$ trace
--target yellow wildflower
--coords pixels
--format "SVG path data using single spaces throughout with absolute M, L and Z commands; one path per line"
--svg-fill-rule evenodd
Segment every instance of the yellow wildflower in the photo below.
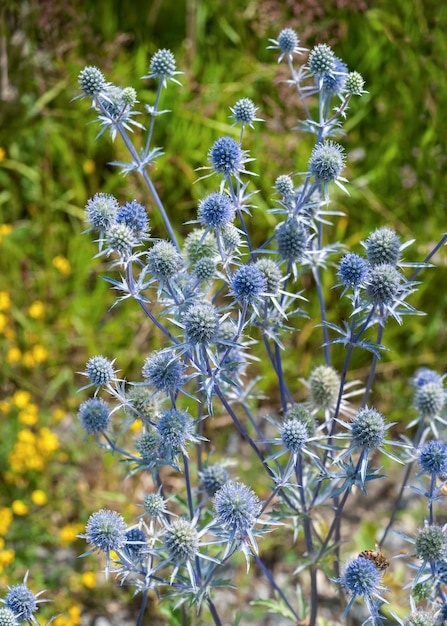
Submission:
M 19 362 L 21 357 L 21 353 L 20 349 L 16 346 L 11 346 L 13 347 L 10 347 L 7 353 L 6 358 L 7 362 L 11 364 Z
M 32 353 L 36 363 L 38 364 L 43 362 L 47 360 L 48 356 L 48 352 L 47 349 L 42 346 L 38 344 L 36 344 L 32 349 Z
M 15 551 L 12 549 L 7 549 L 5 550 L 1 550 L 0 553 L 0 567 L 2 568 L 6 567 L 12 563 L 14 562 L 15 555 Z
M 28 314 L 34 319 L 41 319 L 43 316 L 45 309 L 43 302 L 39 300 L 35 300 L 30 306 L 28 310 Z
M 0 311 L 7 311 L 10 309 L 11 305 L 11 300 L 9 292 L 5 291 L 0 291 Z
M 61 255 L 58 255 L 53 258 L 52 264 L 61 274 L 66 275 L 70 274 L 71 270 L 71 266 L 69 262 L 65 257 Z
M 31 351 L 26 351 L 25 353 L 24 351 L 22 358 L 22 362 L 24 366 L 31 369 L 31 368 L 35 366 L 35 362 L 34 357 Z
M 79 523 L 77 524 L 68 524 L 62 527 L 59 532 L 60 542 L 63 546 L 71 543 L 75 541 L 77 537 L 84 529 L 84 525 Z
M 91 572 L 84 572 L 81 577 L 81 581 L 84 586 L 90 589 L 91 589 L 95 588 L 96 584 L 96 575 L 95 573 L 90 571 Z
M 6 507 L 0 507 L 0 535 L 5 536 L 13 520 L 13 515 L 10 508 Z
M 17 390 L 14 394 L 12 398 L 13 403 L 17 408 L 22 409 L 26 407 L 30 401 L 31 397 L 31 396 L 30 392 L 22 390 Z
M 48 501 L 47 495 L 46 494 L 43 490 L 37 489 L 31 493 L 31 499 L 33 503 L 39 506 L 41 506 L 45 505 Z
M 83 163 L 83 170 L 85 174 L 91 174 L 95 171 L 96 165 L 95 166 L 95 161 L 91 159 L 86 159 Z
M 11 507 L 14 514 L 18 516 L 23 516 L 27 514 L 29 510 L 29 507 L 21 500 L 15 499 L 12 503 Z

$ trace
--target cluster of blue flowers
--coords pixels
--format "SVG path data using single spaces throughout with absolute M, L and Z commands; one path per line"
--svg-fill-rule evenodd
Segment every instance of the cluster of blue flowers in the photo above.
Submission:
M 391 318 L 402 324 L 404 314 L 418 313 L 407 300 L 417 287 L 416 277 L 433 255 L 414 265 L 408 277 L 402 254 L 407 245 L 391 227 L 378 228 L 363 241 L 364 254 L 326 243 L 334 214 L 329 209 L 332 184 L 346 193 L 345 150 L 336 140 L 352 99 L 365 93 L 362 76 L 345 65 L 325 43 L 310 50 L 307 62 L 296 69 L 296 58 L 306 52 L 293 29 L 285 28 L 270 45 L 290 67 L 291 79 L 309 115 L 302 128 L 314 134 L 316 142 L 299 185 L 283 172 L 272 184 L 276 195 L 271 213 L 279 217 L 275 230 L 265 234 L 265 245 L 254 248 L 249 234 L 254 191 L 249 191 L 250 155 L 243 147 L 245 132 L 259 122 L 256 105 L 247 97 L 235 102 L 230 116 L 241 131 L 236 139 L 230 134 L 217 139 L 204 157 L 209 194 L 198 202 L 196 223 L 182 245 L 151 179 L 151 166 L 162 151 L 151 143 L 163 89 L 171 82 L 179 84 L 175 58 L 168 49 L 154 54 L 146 78 L 158 82 L 154 105 L 144 107 L 150 119 L 143 150 L 135 149 L 129 131 L 144 128 L 136 119 L 137 94 L 133 88 L 114 86 L 94 67 L 87 67 L 79 74 L 80 97 L 88 98 L 98 115 L 101 131 L 122 139 L 130 154 L 130 163 L 117 163 L 124 173 L 137 172 L 144 178 L 167 232 L 151 234 L 146 208 L 135 200 L 122 204 L 110 194 L 98 193 L 86 203 L 86 220 L 98 243 L 99 254 L 108 258 L 120 277 L 106 279 L 119 294 L 118 299 L 133 298 L 164 339 L 163 348 L 142 356 L 140 381 L 120 379 L 113 359 L 99 354 L 90 358 L 83 373 L 93 394 L 79 406 L 79 420 L 86 433 L 128 464 L 130 474 L 149 473 L 154 484 L 141 502 L 142 514 L 128 525 L 119 512 L 105 509 L 92 513 L 83 536 L 93 552 L 105 554 L 106 570 L 142 595 L 142 610 L 136 622 L 139 626 L 149 592 L 204 613 L 215 624 L 228 623 L 228 615 L 220 616 L 215 599 L 225 565 L 243 551 L 248 567 L 253 560 L 270 582 L 276 599 L 269 606 L 296 623 L 305 619 L 314 626 L 318 615 L 318 569 L 327 574 L 332 562 L 333 582 L 346 592 L 344 616 L 360 598 L 368 609 L 365 623 L 383 624 L 387 592 L 383 572 L 373 549 L 368 559 L 361 553 L 340 569 L 333 564 L 347 559 L 339 540 L 344 508 L 355 486 L 367 494 L 368 482 L 379 479 L 380 455 L 407 466 L 402 488 L 382 538 L 383 543 L 391 530 L 405 485 L 428 501 L 427 516 L 414 536 L 403 538 L 414 545 L 409 613 L 403 624 L 433 624 L 447 617 L 447 537 L 445 528 L 436 523 L 436 503 L 443 497 L 447 480 L 447 447 L 438 433 L 446 424 L 444 376 L 427 369 L 418 370 L 412 381 L 416 417 L 408 426 L 414 436 L 392 439 L 386 417 L 368 403 L 386 325 Z M 283 358 L 295 316 L 305 316 L 305 301 L 315 293 L 319 301 L 324 350 L 304 382 L 309 394 L 307 402 L 296 402 Z M 263 477 L 253 487 L 240 482 L 221 458 L 206 457 L 205 419 L 225 411 L 251 451 Z M 281 525 L 291 528 L 291 538 L 303 540 L 305 568 L 297 555 L 297 573 L 308 596 L 298 607 L 288 590 L 277 583 L 260 555 L 259 538 Z M 279 394 L 278 415 L 260 420 L 253 410 L 257 380 L 247 376 L 247 366 L 262 355 L 276 376 Z M 338 324 L 328 321 L 322 277 L 325 271 L 352 308 L 349 319 Z M 372 363 L 366 386 L 347 379 L 353 350 L 368 350 Z M 167 468 L 184 478 L 184 492 L 175 498 L 163 480 Z M 346 348 L 342 372 L 331 367 L 331 351 Z M 310 271 L 315 291 L 304 294 L 299 279 Z M 142 426 L 132 446 L 127 445 L 130 421 Z

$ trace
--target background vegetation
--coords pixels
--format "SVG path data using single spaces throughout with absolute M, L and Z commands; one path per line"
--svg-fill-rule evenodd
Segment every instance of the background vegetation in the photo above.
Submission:
M 421 260 L 445 230 L 445 194 L 447 106 L 447 8 L 434 0 L 340 0 L 324 3 L 313 0 L 165 0 L 124 2 L 104 0 L 46 0 L 26 2 L 9 0 L 0 7 L 0 360 L 0 585 L 16 583 L 29 568 L 35 589 L 46 587 L 55 600 L 50 613 L 65 611 L 64 624 L 78 624 L 80 607 L 95 607 L 102 597 L 87 561 L 75 560 L 85 547 L 74 539 L 90 513 L 101 506 L 133 507 L 116 478 L 106 475 L 111 460 L 99 456 L 92 442 L 83 442 L 75 417 L 81 397 L 75 393 L 86 358 L 99 352 L 115 357 L 126 369 L 126 375 L 138 377 L 142 361 L 151 348 L 151 330 L 131 301 L 110 311 L 113 295 L 99 276 L 101 269 L 88 235 L 84 237 L 83 209 L 89 197 L 98 191 L 113 193 L 123 202 L 134 198 L 148 207 L 155 233 L 165 235 L 142 182 L 136 176 L 120 177 L 108 162 L 125 158 L 123 147 L 105 136 L 94 142 L 97 129 L 83 101 L 71 101 L 77 93 L 77 77 L 84 64 L 98 65 L 110 81 L 137 88 L 141 102 L 153 101 L 153 85 L 138 78 L 147 73 L 149 58 L 161 46 L 175 52 L 183 86 L 165 89 L 163 107 L 173 111 L 157 123 L 155 144 L 164 147 L 165 155 L 159 160 L 155 177 L 160 196 L 176 218 L 178 232 L 187 233 L 183 222 L 194 218 L 198 199 L 208 191 L 206 180 L 193 185 L 215 138 L 230 133 L 229 109 L 239 97 L 252 97 L 265 123 L 249 133 L 247 147 L 255 158 L 257 205 L 251 227 L 262 232 L 274 225 L 267 213 L 276 176 L 305 170 L 311 144 L 294 127 L 303 114 L 293 92 L 281 80 L 288 77 L 267 44 L 285 25 L 295 28 L 306 48 L 325 41 L 338 56 L 364 76 L 369 93 L 352 104 L 342 142 L 348 154 L 349 197 L 336 194 L 334 207 L 345 212 L 335 227 L 336 236 L 355 250 L 371 230 L 383 225 L 393 226 L 404 240 L 417 239 L 407 251 L 409 261 Z M 418 365 L 446 371 L 446 256 L 443 250 L 436 259 L 437 268 L 423 271 L 421 288 L 411 303 L 428 314 L 387 330 L 387 344 L 392 350 L 382 358 L 374 399 L 391 420 L 406 420 L 411 409 L 407 381 Z M 321 337 L 312 331 L 312 321 L 305 321 L 288 358 L 291 372 L 306 376 Z M 268 375 L 263 385 L 270 403 L 275 403 L 276 391 Z M 364 379 L 366 363 L 359 359 L 355 376 Z

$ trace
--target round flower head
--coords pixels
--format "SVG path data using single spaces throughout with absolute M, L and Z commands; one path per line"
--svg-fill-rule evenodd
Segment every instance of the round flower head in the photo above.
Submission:
M 126 395 L 129 402 L 129 412 L 136 418 L 143 416 L 149 421 L 154 421 L 158 408 L 157 402 L 154 400 L 152 392 L 147 387 L 141 386 L 132 386 Z
M 347 564 L 344 574 L 340 579 L 337 579 L 351 596 L 351 600 L 345 610 L 344 617 L 357 597 L 363 597 L 371 609 L 372 607 L 372 598 L 377 595 L 381 589 L 382 575 L 380 571 L 371 560 L 360 557 L 356 557 Z
M 143 378 L 153 387 L 158 391 L 163 391 L 167 393 L 175 393 L 182 384 L 184 368 L 181 362 L 170 352 L 157 351 L 146 358 L 142 371 Z
M 257 120 L 256 115 L 257 108 L 251 99 L 247 98 L 242 98 L 236 102 L 235 106 L 231 109 L 235 123 L 239 123 L 243 125 L 247 125 L 252 126 L 253 121 Z
M 345 156 L 343 147 L 335 142 L 329 140 L 325 140 L 314 147 L 309 162 L 309 173 L 314 176 L 316 181 L 326 183 L 337 180 L 340 176 L 345 164 Z
M 10 608 L 4 607 L 0 609 L 0 626 L 20 626 L 14 612 Z
M 400 255 L 400 238 L 392 228 L 382 227 L 370 234 L 364 245 L 366 249 L 369 263 L 373 266 L 384 264 L 395 265 L 398 263 Z
M 214 496 L 217 491 L 228 481 L 230 477 L 228 472 L 225 467 L 219 464 L 208 465 L 200 474 L 200 477 L 206 491 L 209 496 Z
M 301 260 L 306 250 L 308 238 L 307 232 L 296 219 L 291 218 L 281 223 L 280 223 L 276 229 L 276 235 L 278 250 L 281 257 L 285 260 L 291 262 Z
M 125 548 L 129 555 L 131 559 L 138 561 L 143 557 L 145 553 L 145 549 L 148 543 L 145 533 L 139 528 L 133 528 L 125 533 L 126 541 Z
M 116 121 L 123 116 L 123 110 L 127 108 L 122 98 L 123 89 L 115 85 L 109 85 L 100 97 L 101 108 L 105 111 L 107 117 L 111 120 Z
M 152 57 L 150 63 L 150 70 L 148 75 L 142 78 L 151 78 L 160 79 L 163 86 L 166 86 L 168 79 L 178 83 L 178 81 L 173 77 L 181 72 L 176 71 L 176 62 L 173 53 L 167 49 L 159 49 Z
M 387 264 L 377 265 L 371 268 L 368 274 L 367 281 L 367 293 L 373 304 L 380 306 L 390 307 L 395 303 L 401 292 L 401 274 L 396 270 L 394 266 Z
M 214 502 L 214 510 L 216 517 L 216 521 L 238 538 L 243 539 L 249 533 L 256 523 L 262 507 L 256 494 L 248 487 L 243 483 L 229 480 L 215 493 Z
M 446 557 L 447 549 L 447 539 L 444 531 L 442 527 L 437 525 L 427 525 L 418 530 L 415 539 L 415 551 L 417 556 L 425 562 L 433 562 L 441 560 Z
M 414 610 L 404 621 L 402 626 L 439 626 L 439 622 L 433 613 L 429 611 L 423 610 Z
M 312 372 L 308 380 L 312 405 L 320 409 L 328 409 L 335 406 L 338 397 L 340 385 L 340 377 L 334 368 L 324 365 L 316 367 Z
M 280 175 L 275 182 L 275 188 L 278 194 L 287 199 L 293 198 L 294 193 L 294 187 L 293 182 L 291 177 L 287 175 Z
M 365 280 L 368 273 L 368 269 L 369 267 L 367 261 L 362 257 L 354 253 L 348 253 L 342 258 L 339 266 L 338 275 L 342 283 L 346 287 L 351 287 L 355 289 L 359 287 Z
M 446 396 L 445 391 L 443 386 L 437 382 L 429 382 L 416 388 L 413 401 L 414 406 L 422 416 L 433 417 L 439 415 L 445 404 Z
M 309 436 L 306 424 L 298 419 L 292 418 L 284 419 L 281 429 L 281 439 L 288 450 L 294 453 L 300 452 L 302 448 L 306 443 Z
M 323 89 L 328 93 L 332 95 L 339 95 L 343 92 L 345 85 L 346 80 L 348 73 L 348 69 L 345 63 L 337 57 L 334 58 L 335 64 L 333 72 L 328 74 L 325 74 L 323 80 Z
M 5 599 L 6 608 L 13 612 L 13 613 L 22 623 L 24 619 L 29 623 L 36 623 L 33 615 L 38 609 L 38 602 L 37 597 L 27 586 L 25 577 L 25 583 L 11 587 Z
M 163 411 L 158 424 L 157 429 L 160 439 L 161 446 L 176 455 L 179 451 L 185 451 L 187 441 L 193 439 L 193 434 L 194 424 L 192 418 L 187 412 L 173 409 Z
M 90 358 L 86 365 L 86 374 L 93 385 L 99 386 L 108 384 L 115 379 L 115 371 L 113 362 L 103 356 L 99 355 Z
M 205 235 L 205 229 L 195 229 L 186 236 L 185 243 L 185 253 L 189 263 L 193 265 L 200 259 L 205 257 L 210 258 L 215 258 L 218 254 L 217 240 L 213 232 L 209 232 Z
M 216 271 L 216 265 L 215 261 L 211 258 L 207 257 L 203 257 L 196 262 L 194 266 L 194 273 L 199 281 L 208 281 L 212 279 L 215 275 Z
M 330 47 L 325 44 L 318 44 L 309 52 L 308 66 L 311 74 L 317 77 L 323 77 L 327 75 L 332 75 L 336 69 L 336 56 Z
M 165 513 L 166 509 L 166 502 L 162 496 L 158 493 L 150 493 L 145 495 L 143 501 L 143 506 L 145 513 L 149 516 L 153 518 L 159 518 Z
M 230 137 L 224 136 L 216 141 L 210 150 L 209 157 L 212 167 L 216 172 L 225 176 L 233 175 L 237 177 L 242 170 L 245 159 L 245 155 L 237 141 Z
M 81 404 L 78 415 L 83 427 L 88 434 L 98 435 L 106 430 L 110 423 L 110 412 L 108 404 L 103 399 L 97 398 L 91 398 Z
M 124 223 L 129 227 L 136 238 L 140 239 L 148 234 L 149 228 L 147 213 L 144 207 L 134 200 L 132 202 L 128 202 L 123 206 L 119 208 L 116 217 L 117 223 Z
M 122 257 L 125 257 L 130 254 L 132 248 L 137 242 L 134 232 L 131 227 L 124 223 L 113 223 L 108 229 L 106 233 L 107 252 L 114 252 L 118 254 Z
M 150 462 L 155 459 L 158 449 L 160 441 L 159 437 L 150 431 L 143 434 L 135 443 L 135 447 L 137 451 L 145 462 Z
M 159 241 L 147 252 L 147 263 L 149 271 L 154 277 L 160 281 L 165 281 L 174 277 L 182 267 L 182 258 L 172 243 L 165 241 Z
M 419 456 L 419 463 L 423 471 L 431 475 L 436 477 L 444 475 L 447 473 L 447 446 L 443 441 L 431 440 L 424 444 L 419 451 L 418 458 Z
M 212 193 L 199 203 L 198 216 L 199 221 L 204 225 L 215 229 L 224 227 L 233 221 L 235 214 L 235 209 L 228 196 L 220 193 Z
M 361 95 L 364 93 L 364 89 L 363 89 L 365 82 L 361 74 L 356 71 L 352 71 L 354 72 L 350 72 L 346 78 L 344 86 L 345 90 L 348 95 Z
M 91 226 L 101 232 L 101 233 L 109 229 L 111 225 L 115 223 L 117 213 L 119 208 L 119 204 L 116 198 L 112 194 L 98 193 L 89 199 L 85 208 L 86 217 Z
M 122 100 L 125 105 L 130 109 L 134 107 L 134 106 L 137 102 L 137 93 L 135 89 L 131 87 L 127 87 L 122 89 L 121 96 Z
M 250 303 L 260 297 L 266 290 L 266 280 L 260 269 L 255 265 L 243 265 L 234 272 L 231 285 L 232 291 L 236 299 L 241 301 Z
M 271 39 L 270 40 L 274 45 L 268 48 L 275 48 L 280 50 L 280 55 L 277 62 L 279 62 L 286 56 L 290 62 L 294 54 L 300 54 L 307 49 L 299 47 L 299 40 L 295 31 L 291 28 L 285 28 L 280 32 L 277 40 Z
M 353 419 L 351 426 L 351 432 L 353 440 L 356 445 L 370 449 L 374 449 L 380 447 L 384 440 L 386 431 L 385 420 L 382 414 L 374 409 L 364 408 L 359 410 Z
M 190 521 L 183 519 L 177 519 L 170 524 L 166 529 L 163 539 L 164 545 L 168 552 L 171 559 L 176 565 L 180 565 L 186 562 L 194 559 L 199 549 L 199 537 L 196 530 Z
M 283 278 L 280 268 L 277 265 L 272 259 L 263 258 L 256 262 L 256 266 L 261 272 L 266 282 L 266 292 L 273 295 L 277 295 L 279 292 Z
M 86 66 L 80 73 L 78 79 L 80 88 L 84 93 L 86 95 L 95 98 L 99 93 L 105 89 L 107 85 L 103 74 L 96 66 Z
M 294 403 L 291 408 L 287 410 L 286 414 L 284 416 L 284 423 L 288 420 L 297 420 L 305 425 L 309 436 L 313 436 L 316 430 L 316 424 L 315 419 L 308 409 L 305 404 L 301 403 Z
M 222 239 L 226 250 L 233 251 L 237 249 L 241 244 L 241 236 L 237 228 L 233 224 L 229 223 L 224 228 L 222 232 Z
M 115 511 L 103 509 L 92 514 L 87 522 L 85 535 L 83 535 L 89 544 L 93 545 L 93 550 L 101 551 L 110 554 L 110 552 L 122 549 L 126 542 L 126 525 L 122 516 Z
M 194 304 L 185 311 L 183 319 L 185 330 L 186 340 L 195 345 L 197 344 L 206 345 L 213 342 L 217 338 L 218 328 L 218 316 L 216 308 L 208 302 Z
M 422 367 L 417 369 L 412 379 L 412 384 L 416 387 L 421 387 L 428 383 L 436 383 L 442 387 L 443 381 L 443 377 L 436 371 L 426 367 Z

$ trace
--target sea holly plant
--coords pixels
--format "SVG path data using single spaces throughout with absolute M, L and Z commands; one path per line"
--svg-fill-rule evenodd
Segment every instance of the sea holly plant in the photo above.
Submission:
M 281 171 L 272 183 L 271 213 L 277 217 L 276 228 L 263 234 L 264 244 L 254 246 L 251 231 L 257 216 L 253 157 L 244 147 L 245 134 L 261 128 L 257 104 L 244 96 L 229 109 L 232 126 L 204 152 L 200 177 L 208 192 L 198 203 L 197 214 L 183 243 L 154 185 L 151 170 L 163 150 L 153 145 L 153 127 L 165 110 L 161 109 L 164 88 L 181 88 L 181 75 L 171 50 L 156 51 L 143 78 L 155 84 L 154 102 L 140 107 L 135 88 L 111 84 L 97 67 L 84 67 L 79 76 L 80 97 L 88 100 L 99 124 L 98 137 L 108 131 L 112 140 L 120 139 L 129 152 L 129 161 L 113 163 L 125 174 L 142 175 L 155 210 L 161 215 L 165 230 L 151 231 L 146 199 L 120 199 L 99 191 L 85 205 L 86 222 L 98 246 L 98 255 L 111 263 L 107 279 L 120 301 L 131 297 L 159 334 L 162 347 L 142 355 L 140 379 L 127 380 L 124 363 L 116 363 L 111 354 L 92 355 L 83 371 L 91 397 L 79 404 L 79 424 L 100 446 L 128 465 L 130 475 L 146 474 L 153 485 L 136 505 L 136 519 L 126 521 L 118 510 L 93 511 L 83 535 L 91 552 L 103 554 L 106 575 L 114 574 L 121 585 L 131 585 L 142 600 L 135 624 L 142 624 L 149 593 L 190 615 L 217 625 L 232 621 L 219 604 L 219 588 L 235 586 L 228 577 L 244 554 L 247 570 L 255 564 L 271 586 L 272 598 L 258 602 L 296 623 L 306 620 L 312 626 L 319 622 L 320 573 L 340 591 L 339 624 L 360 600 L 366 609 L 365 623 L 384 624 L 387 613 L 386 577 L 373 544 L 353 558 L 344 542 L 343 512 L 356 488 L 368 495 L 369 483 L 382 479 L 381 459 L 407 468 L 382 543 L 392 529 L 406 485 L 427 502 L 427 514 L 414 538 L 404 535 L 416 547 L 410 565 L 406 624 L 428 624 L 447 614 L 445 588 L 447 566 L 446 531 L 435 519 L 447 477 L 446 447 L 440 438 L 445 422 L 445 392 L 442 374 L 424 369 L 412 380 L 417 416 L 404 436 L 395 435 L 392 423 L 370 401 L 378 360 L 386 346 L 383 336 L 389 323 L 403 324 L 406 314 L 421 314 L 410 304 L 420 276 L 445 237 L 422 262 L 411 265 L 403 258 L 406 247 L 394 229 L 384 225 L 365 237 L 362 249 L 352 251 L 330 237 L 340 211 L 330 208 L 334 186 L 346 194 L 350 185 L 344 175 L 347 155 L 341 143 L 344 120 L 366 90 L 361 74 L 348 68 L 329 46 L 321 42 L 310 51 L 301 46 L 295 30 L 286 27 L 269 46 L 290 69 L 289 84 L 301 97 L 306 117 L 299 127 L 315 138 L 306 170 L 293 177 Z M 311 298 L 318 300 L 320 315 L 314 322 L 323 347 L 309 372 L 302 372 L 309 399 L 297 403 L 293 391 L 296 372 L 288 371 L 283 357 Z M 229 415 L 257 477 L 256 484 L 245 484 L 213 441 L 213 415 Z M 263 544 L 277 532 L 302 546 L 293 576 L 299 587 L 278 582 L 262 555 Z M 269 367 L 279 390 L 267 420 L 258 414 L 258 381 Z M 348 319 L 328 318 L 326 285 L 336 288 L 351 310 Z M 352 380 L 350 366 L 354 350 L 364 351 L 370 361 L 369 376 L 363 381 Z M 165 477 L 173 473 L 182 480 L 183 492 L 173 494 Z M 339 372 L 332 365 L 335 350 L 344 364 Z M 311 287 L 304 290 L 302 276 L 312 275 Z

